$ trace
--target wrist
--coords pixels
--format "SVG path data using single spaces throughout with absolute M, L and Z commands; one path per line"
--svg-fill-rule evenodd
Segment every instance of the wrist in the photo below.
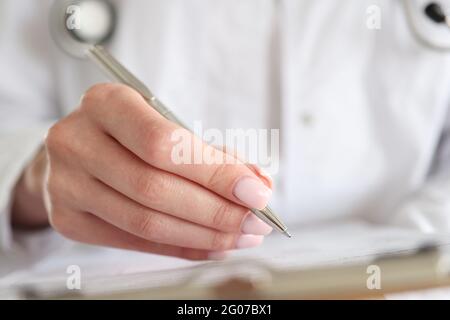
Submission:
M 44 179 L 47 162 L 45 151 L 43 148 L 25 169 L 14 190 L 12 208 L 12 222 L 15 227 L 20 228 L 42 228 L 48 226 L 48 218 L 43 199 L 43 193 Z

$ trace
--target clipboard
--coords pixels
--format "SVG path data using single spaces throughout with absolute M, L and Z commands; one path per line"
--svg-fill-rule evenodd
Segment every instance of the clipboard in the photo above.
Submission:
M 173 287 L 161 288 L 154 290 L 112 295 L 106 298 L 131 299 L 246 299 L 252 300 L 291 299 L 353 299 L 381 297 L 386 294 L 450 286 L 450 259 L 436 248 L 427 247 L 416 253 L 393 256 L 380 257 L 370 263 L 354 264 L 343 266 L 278 272 L 277 270 L 269 270 L 265 265 L 258 266 L 270 276 L 265 279 L 254 280 L 238 277 L 233 277 L 212 286 L 196 286 L 191 281 Z M 371 266 L 377 266 L 381 272 L 381 287 L 368 289 L 367 283 L 371 276 L 368 272 Z M 105 298 L 100 296 L 93 299 L 100 299 Z M 199 272 L 196 276 L 200 276 Z
M 425 246 L 417 250 L 379 256 L 367 262 L 353 263 L 337 266 L 326 266 L 318 268 L 307 268 L 300 270 L 287 270 L 280 271 L 269 267 L 256 261 L 235 261 L 228 264 L 210 264 L 195 268 L 191 271 L 190 276 L 180 283 L 153 288 L 134 290 L 127 290 L 89 295 L 52 292 L 39 292 L 28 289 L 22 292 L 22 298 L 29 299 L 77 299 L 103 300 L 107 299 L 160 300 L 241 300 L 318 299 L 367 299 L 382 298 L 387 294 L 424 290 L 441 287 L 450 287 L 450 255 L 442 252 L 438 246 Z M 218 279 L 212 284 L 206 281 L 199 281 L 202 277 L 224 268 L 239 270 L 244 267 L 247 271 L 247 275 L 235 275 L 222 280 Z M 379 271 L 379 286 L 371 282 L 376 275 L 372 270 Z
M 159 256 L 68 243 L 40 263 L 35 264 L 31 270 L 26 269 L 0 280 L 0 297 L 16 299 L 236 299 L 331 299 L 378 298 L 391 293 L 415 291 L 425 289 L 450 286 L 450 234 L 424 234 L 415 230 L 356 222 L 295 228 L 295 239 L 287 241 L 284 237 L 274 234 L 259 248 L 235 252 L 228 260 L 221 262 L 191 262 Z M 68 290 L 66 267 L 74 263 L 82 269 L 82 290 Z M 377 272 L 377 266 L 381 274 L 379 289 L 374 281 L 369 289 L 368 281 L 372 273 Z

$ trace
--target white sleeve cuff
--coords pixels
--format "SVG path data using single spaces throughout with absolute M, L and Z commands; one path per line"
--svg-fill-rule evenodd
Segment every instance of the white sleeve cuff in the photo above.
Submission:
M 12 198 L 12 192 L 24 169 L 29 162 L 39 150 L 44 140 L 46 134 L 52 123 L 43 124 L 38 127 L 29 128 L 9 133 L 3 132 L 0 133 L 0 221 L 0 251 L 7 251 L 13 249 L 12 230 L 10 219 L 10 213 Z
M 441 177 L 441 179 L 428 182 L 424 187 L 419 190 L 403 203 L 390 218 L 390 223 L 396 225 L 415 229 L 427 233 L 450 233 L 450 178 L 446 177 Z

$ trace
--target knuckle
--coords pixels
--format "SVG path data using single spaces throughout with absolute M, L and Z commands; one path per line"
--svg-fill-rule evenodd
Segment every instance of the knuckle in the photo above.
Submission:
M 138 97 L 140 98 L 139 94 L 133 89 L 128 86 L 121 84 L 107 84 L 107 88 L 104 93 L 107 100 L 112 101 L 125 102 L 116 104 L 119 106 L 124 106 L 126 110 L 127 109 L 127 105 L 126 101 L 132 100 Z
M 90 206 L 92 195 L 90 191 L 92 186 L 90 178 L 86 179 L 82 178 L 81 180 L 77 177 L 73 177 L 67 174 L 59 168 L 52 169 L 50 165 L 44 184 L 44 190 L 46 205 L 51 208 L 56 207 L 66 208 L 70 206 Z M 70 179 L 71 183 L 66 183 Z
M 50 128 L 45 139 L 45 145 L 47 149 L 51 152 L 58 150 L 66 144 L 67 139 L 66 139 L 68 134 L 63 122 L 58 122 Z
M 157 241 L 160 239 L 161 229 L 160 223 L 157 218 L 155 214 L 148 213 L 135 220 L 135 229 L 137 233 L 145 238 L 145 239 L 153 241 Z
M 234 238 L 232 235 L 224 233 L 219 232 L 215 232 L 212 238 L 211 243 L 211 250 L 216 251 L 224 251 L 228 250 L 233 249 L 233 246 Z
M 241 220 L 236 213 L 235 208 L 231 205 L 227 203 L 222 203 L 218 208 L 213 215 L 212 223 L 214 228 L 228 232 L 232 232 L 239 231 L 240 229 Z
M 161 200 L 161 195 L 166 188 L 164 178 L 155 174 L 142 174 L 138 175 L 134 184 L 135 193 L 147 203 L 154 205 L 158 204 Z
M 225 175 L 229 166 L 226 164 L 219 164 L 213 169 L 211 174 L 208 178 L 206 184 L 207 188 L 211 189 L 215 189 L 215 187 L 222 183 L 226 175 Z
M 96 84 L 88 89 L 82 97 L 81 102 L 80 109 L 89 113 L 94 112 L 98 112 L 98 108 L 102 106 L 110 108 L 116 105 L 122 105 L 120 104 L 107 103 L 113 101 L 121 101 L 128 97 L 132 94 L 134 94 L 133 90 L 125 85 L 112 83 L 99 83 L 101 84 Z
M 76 134 L 76 128 L 77 124 L 74 116 L 70 116 L 63 119 L 55 124 L 49 129 L 45 138 L 44 143 L 47 153 L 50 157 L 54 155 L 61 155 L 68 156 L 73 154 L 76 150 L 80 143 L 76 143 L 77 140 L 74 138 Z
M 88 104 L 91 102 L 97 102 L 102 101 L 109 95 L 110 95 L 112 91 L 114 91 L 117 85 L 112 83 L 100 83 L 92 86 L 85 92 L 82 98 L 82 104 Z
M 108 92 L 111 90 L 112 84 L 100 83 L 102 84 L 97 84 L 89 88 L 83 95 L 81 99 L 80 109 L 90 112 L 91 108 L 97 105 L 101 102 L 106 98 Z
M 165 156 L 170 145 L 169 141 L 165 133 L 159 128 L 157 122 L 152 126 L 147 126 L 142 128 L 143 136 L 147 144 L 146 156 L 148 160 L 155 163 L 165 161 Z

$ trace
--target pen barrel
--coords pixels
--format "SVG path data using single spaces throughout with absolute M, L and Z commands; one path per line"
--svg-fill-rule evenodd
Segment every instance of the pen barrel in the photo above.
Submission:
M 162 103 L 147 87 L 147 86 L 136 77 L 115 58 L 101 46 L 97 45 L 93 45 L 88 50 L 86 54 L 91 60 L 105 72 L 108 77 L 117 82 L 128 86 L 138 91 L 151 107 L 164 117 L 191 132 L 193 132 Z M 252 212 L 279 232 L 290 236 L 286 227 L 275 213 L 267 206 L 265 209 L 261 210 L 252 209 Z
M 167 119 L 175 123 L 188 130 L 190 129 L 178 118 L 148 89 L 146 85 L 125 68 L 121 63 L 102 47 L 97 45 L 94 45 L 88 49 L 87 55 L 94 63 L 102 69 L 111 80 L 128 86 L 140 93 L 150 106 Z
M 170 121 L 182 127 L 191 132 L 191 130 L 169 109 L 158 99 L 154 96 L 148 100 L 145 96 L 144 98 L 151 107 L 153 108 L 165 118 Z
M 281 220 L 273 211 L 268 205 L 265 209 L 259 210 L 255 209 L 251 209 L 252 212 L 259 218 L 271 226 L 276 230 L 281 233 L 285 234 L 289 237 L 288 229 Z

